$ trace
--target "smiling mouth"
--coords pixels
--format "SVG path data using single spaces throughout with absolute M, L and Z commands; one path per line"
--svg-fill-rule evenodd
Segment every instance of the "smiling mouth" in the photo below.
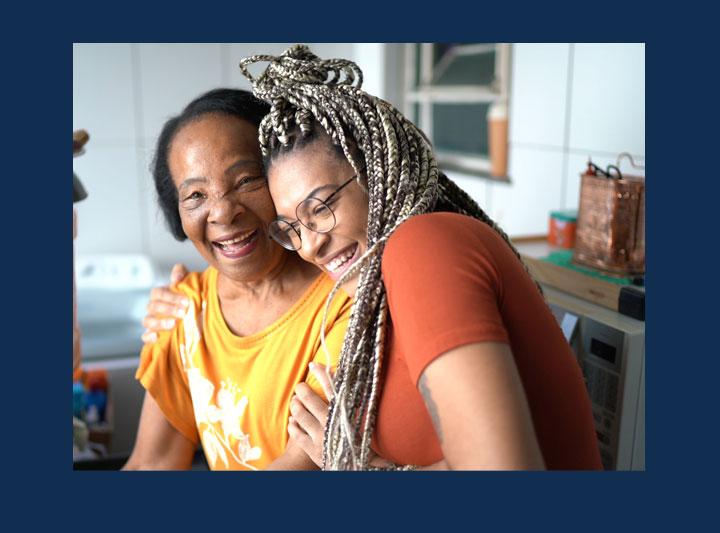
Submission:
M 328 272 L 332 274 L 336 274 L 342 272 L 346 268 L 350 266 L 350 261 L 355 255 L 358 248 L 358 243 L 348 248 L 324 265 Z
M 219 241 L 212 241 L 212 244 L 223 252 L 232 254 L 239 251 L 249 243 L 257 234 L 257 229 L 253 230 L 253 231 L 238 235 L 230 239 Z

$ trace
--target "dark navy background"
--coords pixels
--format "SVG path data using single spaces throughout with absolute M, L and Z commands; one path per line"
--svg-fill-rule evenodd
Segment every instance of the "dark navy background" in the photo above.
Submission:
M 694 2 L 633 7 L 629 2 L 499 3 L 479 2 L 385 2 L 296 2 L 287 7 L 275 2 L 233 2 L 222 8 L 210 2 L 160 4 L 147 2 L 76 2 L 49 7 L 33 4 L 3 8 L 3 65 L 5 150 L 3 159 L 4 265 L 6 271 L 5 346 L 4 508 L 9 509 L 24 531 L 40 521 L 48 529 L 114 529 L 211 530 L 398 530 L 484 531 L 697 529 L 716 502 L 717 441 L 711 435 L 717 420 L 715 386 L 718 346 L 708 339 L 720 326 L 714 318 L 718 276 L 707 245 L 718 236 L 700 234 L 701 228 L 717 233 L 717 112 L 717 84 L 706 78 L 717 70 L 714 19 Z M 646 471 L 618 473 L 415 473 L 404 474 L 296 473 L 161 473 L 77 472 L 72 470 L 70 413 L 71 287 L 70 139 L 72 100 L 72 42 L 375 42 L 468 41 L 497 42 L 646 42 L 647 286 L 646 370 L 647 374 Z

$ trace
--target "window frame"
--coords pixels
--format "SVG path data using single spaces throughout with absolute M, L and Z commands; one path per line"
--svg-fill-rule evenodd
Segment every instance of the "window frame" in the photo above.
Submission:
M 509 105 L 509 96 L 512 44 L 508 43 L 488 43 L 464 45 L 458 48 L 461 53 L 479 53 L 485 51 L 495 51 L 495 78 L 490 85 L 459 85 L 445 86 L 432 83 L 433 67 L 433 45 L 441 43 L 406 43 L 405 48 L 405 63 L 404 112 L 406 116 L 415 118 L 414 105 L 419 104 L 418 125 L 433 142 L 435 138 L 433 127 L 433 104 L 454 103 L 486 103 L 490 104 L 503 100 Z M 456 171 L 499 181 L 507 181 L 507 178 L 490 177 L 490 161 L 488 156 L 461 154 L 435 149 L 435 154 L 439 164 L 443 169 Z M 420 64 L 419 86 L 415 88 L 416 70 L 416 63 Z M 416 62 L 416 48 L 420 45 L 421 55 L 420 60 Z

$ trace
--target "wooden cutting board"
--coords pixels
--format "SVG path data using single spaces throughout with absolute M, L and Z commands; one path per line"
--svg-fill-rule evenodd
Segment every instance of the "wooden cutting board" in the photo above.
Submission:
M 575 270 L 538 258 L 522 256 L 531 274 L 538 282 L 551 286 L 615 311 L 619 311 L 619 298 L 622 285 L 606 281 L 600 278 L 596 278 Z

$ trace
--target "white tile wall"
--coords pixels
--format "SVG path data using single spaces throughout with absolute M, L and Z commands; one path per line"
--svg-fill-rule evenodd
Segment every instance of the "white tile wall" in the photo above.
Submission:
M 529 144 L 559 148 L 564 145 L 567 92 L 568 62 L 569 44 L 517 44 L 513 46 L 510 112 L 511 121 L 510 138 L 512 144 L 530 143 Z
M 140 86 L 140 102 L 142 118 L 142 138 L 156 139 L 165 121 L 171 116 L 178 114 L 190 101 L 204 92 L 222 85 L 221 44 L 137 44 L 139 66 L 136 79 Z
M 491 184 L 491 210 L 490 215 L 511 237 L 544 235 L 547 231 L 549 211 L 561 208 L 561 193 L 563 165 L 563 152 L 559 150 L 550 150 L 520 147 L 514 147 L 510 155 L 509 172 L 512 178 L 511 184 L 495 183 Z
M 479 205 L 483 209 L 490 215 L 491 208 L 490 199 L 488 195 L 489 185 L 488 181 L 479 179 L 476 177 L 450 171 L 446 173 L 449 179 L 453 180 L 456 184 L 471 196 Z
M 84 129 L 90 133 L 92 142 L 88 147 L 107 141 L 115 142 L 119 140 L 132 141 L 137 133 L 134 113 L 133 74 L 130 44 L 73 44 L 73 130 Z
M 385 85 L 385 55 L 384 44 L 380 43 L 364 43 L 363 45 L 356 48 L 355 61 L 363 72 L 364 78 L 362 89 L 371 94 L 383 99 L 387 99 L 387 91 Z
M 603 152 L 614 154 L 625 151 L 639 155 L 645 155 L 645 44 L 575 44 L 574 54 L 570 131 L 570 148 Z
M 139 153 L 132 142 L 126 142 L 113 146 L 108 146 L 93 142 L 92 137 L 86 146 L 86 154 L 73 159 L 73 168 L 88 192 L 88 198 L 76 204 L 78 212 L 78 235 L 75 241 L 76 253 L 133 253 L 142 252 L 143 230 L 139 183 L 137 179 Z

